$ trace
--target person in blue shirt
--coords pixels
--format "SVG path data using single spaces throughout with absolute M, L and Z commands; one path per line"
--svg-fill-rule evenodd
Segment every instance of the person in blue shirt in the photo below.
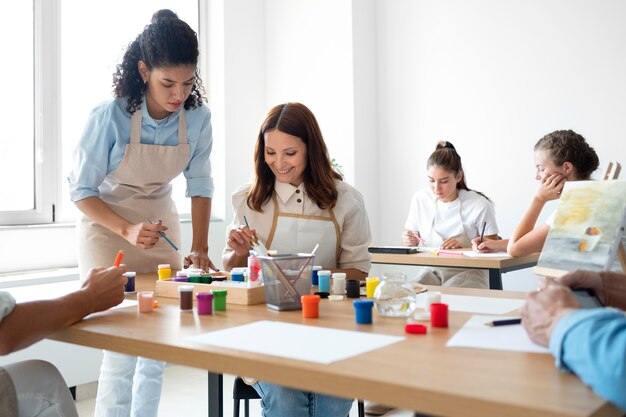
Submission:
M 203 87 L 197 69 L 199 51 L 196 33 L 171 10 L 160 10 L 154 14 L 152 20 L 128 47 L 114 75 L 114 99 L 99 105 L 91 113 L 75 154 L 74 168 L 68 178 L 72 200 L 83 214 L 77 225 L 79 254 L 78 261 L 81 274 L 93 266 L 110 264 L 120 249 L 125 251 L 124 261 L 131 271 L 141 273 L 154 272 L 159 264 L 170 264 L 171 269 L 182 269 L 183 257 L 159 235 L 163 231 L 178 248 L 181 244 L 179 218 L 171 193 L 173 179 L 183 172 L 187 182 L 186 195 L 191 198 L 193 236 L 187 260 L 203 270 L 216 269 L 208 256 L 208 234 L 213 188 L 210 160 L 212 145 L 211 113 L 204 104 Z M 105 351 L 96 402 L 95 417 L 156 417 L 161 390 L 164 363 Z
M 540 345 L 547 346 L 555 357 L 557 366 L 563 369 L 574 373 L 597 394 L 626 412 L 626 317 L 624 313 L 626 309 L 626 274 L 607 272 L 574 271 L 554 281 L 548 280 L 541 282 L 539 291 L 529 294 L 527 301 L 522 310 L 522 323 L 532 340 Z M 585 288 L 592 289 L 607 308 L 582 309 L 573 293 L 571 288 Z

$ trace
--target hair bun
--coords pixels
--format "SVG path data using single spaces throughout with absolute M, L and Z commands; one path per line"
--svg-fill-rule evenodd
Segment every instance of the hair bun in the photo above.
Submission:
M 443 149 L 450 149 L 455 150 L 455 148 L 450 142 L 446 141 L 440 141 L 437 143 L 436 150 Z
M 152 17 L 151 23 L 155 23 L 161 20 L 166 19 L 178 19 L 178 15 L 169 9 L 161 9 L 154 13 Z

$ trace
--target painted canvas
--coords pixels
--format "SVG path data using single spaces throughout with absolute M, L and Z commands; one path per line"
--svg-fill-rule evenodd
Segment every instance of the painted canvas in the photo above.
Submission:
M 615 260 L 618 246 L 621 241 L 626 220 L 626 181 L 578 181 L 566 183 L 557 208 L 555 217 L 536 268 L 536 273 L 543 275 L 541 271 L 545 269 L 568 271 L 576 269 L 610 270 Z

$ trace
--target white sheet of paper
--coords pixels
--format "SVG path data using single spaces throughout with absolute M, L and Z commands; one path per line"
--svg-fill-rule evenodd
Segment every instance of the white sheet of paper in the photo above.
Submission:
M 441 302 L 447 304 L 449 311 L 457 311 L 478 313 L 487 314 L 503 314 L 511 312 L 522 307 L 525 301 L 522 299 L 496 298 L 468 296 L 441 294 Z M 423 308 L 429 292 L 421 293 L 416 295 L 416 303 Z
M 329 364 L 396 343 L 406 338 L 400 337 L 324 328 L 295 324 L 270 321 L 259 321 L 252 323 L 207 333 L 192 337 L 188 340 L 219 347 L 269 355 L 323 364 Z
M 465 324 L 447 343 L 446 347 L 463 347 L 513 351 L 543 353 L 549 353 L 548 349 L 531 341 L 521 324 L 491 327 L 484 324 L 494 320 L 500 320 L 513 317 L 473 315 Z
M 482 253 L 473 251 L 462 251 L 463 255 L 474 258 L 500 258 L 504 257 L 508 258 L 510 257 L 507 252 Z

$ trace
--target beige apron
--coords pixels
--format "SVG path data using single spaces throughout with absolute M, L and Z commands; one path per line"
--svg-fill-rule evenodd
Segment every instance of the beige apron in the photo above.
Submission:
M 144 222 L 150 217 L 153 221 L 161 220 L 168 228 L 166 235 L 180 248 L 180 224 L 175 204 L 171 197 L 171 181 L 188 166 L 190 155 L 190 148 L 187 142 L 187 131 L 185 111 L 182 107 L 178 114 L 178 146 L 140 144 L 142 118 L 145 106 L 131 114 L 130 142 L 126 147 L 123 159 L 117 169 L 106 177 L 100 188 L 101 193 L 100 198 L 116 213 L 133 224 Z M 82 277 L 92 267 L 111 266 L 119 249 L 125 251 L 123 262 L 128 265 L 129 270 L 144 273 L 157 271 L 157 264 L 169 263 L 173 269 L 180 269 L 182 265 L 182 257 L 162 238 L 152 249 L 141 249 L 132 245 L 123 238 L 83 215 L 78 224 L 77 231 L 78 235 L 79 269 Z
M 450 287 L 483 288 L 489 288 L 488 275 L 488 270 L 471 269 L 467 270 L 456 268 L 437 267 L 439 268 L 423 268 L 418 282 L 427 285 L 440 285 Z M 435 229 L 434 224 L 436 216 L 436 210 L 437 204 L 435 204 L 435 209 L 431 223 L 422 236 L 426 241 L 429 246 L 439 246 L 449 237 L 441 236 Z M 453 237 L 465 248 L 471 247 L 471 239 L 465 230 L 461 214 L 462 206 L 461 200 L 458 209 L 455 214 L 458 218 L 459 227 Z
M 337 268 L 339 263 L 340 243 L 340 228 L 336 220 L 332 209 L 328 210 L 329 216 L 311 216 L 280 212 L 275 192 L 272 196 L 274 207 L 273 221 L 266 244 L 268 249 L 277 250 L 279 254 L 292 253 L 310 253 L 319 242 L 319 247 L 315 256 L 315 265 L 321 265 L 325 269 Z

